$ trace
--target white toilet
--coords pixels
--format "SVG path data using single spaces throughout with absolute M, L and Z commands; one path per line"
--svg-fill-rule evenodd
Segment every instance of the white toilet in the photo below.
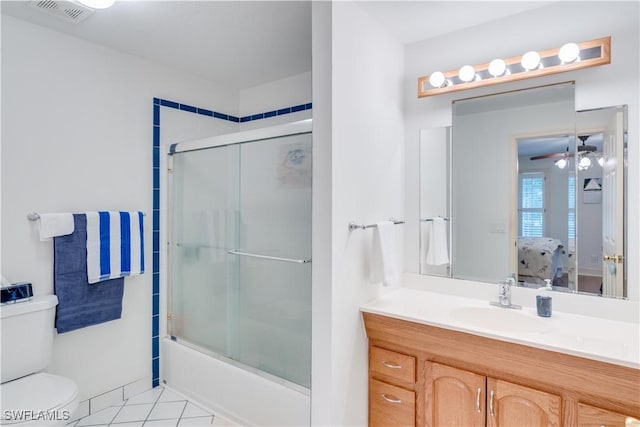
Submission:
M 1 425 L 33 425 L 50 426 L 67 424 L 78 406 L 78 387 L 71 379 L 39 371 L 47 367 L 51 360 L 54 331 L 55 308 L 59 299 L 54 295 L 32 297 L 30 301 L 4 305 L 0 306 L 1 330 L 1 373 L 0 398 L 2 409 L 0 420 Z

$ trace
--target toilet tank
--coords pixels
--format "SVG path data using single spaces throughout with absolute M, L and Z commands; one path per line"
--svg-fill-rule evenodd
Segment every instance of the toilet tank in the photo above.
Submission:
M 40 371 L 47 367 L 51 361 L 54 331 L 55 309 L 59 299 L 54 295 L 33 297 L 30 301 L 0 305 L 1 342 L 2 346 L 1 369 L 1 383 Z

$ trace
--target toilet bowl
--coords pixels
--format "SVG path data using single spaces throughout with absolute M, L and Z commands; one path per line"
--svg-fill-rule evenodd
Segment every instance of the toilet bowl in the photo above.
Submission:
M 58 375 L 42 372 L 50 363 L 53 345 L 55 308 L 58 301 L 56 295 L 47 295 L 32 298 L 28 301 L 14 303 L 0 306 L 1 330 L 2 344 L 0 398 L 1 405 L 0 424 L 5 425 L 55 426 L 68 424 L 78 406 L 78 388 L 72 380 Z
M 66 425 L 71 419 L 73 412 L 78 408 L 78 389 L 75 383 L 67 378 L 47 373 L 36 373 L 0 385 L 0 397 L 2 404 L 2 425 L 31 426 L 39 425 L 44 426 Z

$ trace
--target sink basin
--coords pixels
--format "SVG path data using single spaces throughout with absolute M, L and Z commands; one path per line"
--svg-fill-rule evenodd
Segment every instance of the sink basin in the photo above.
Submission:
M 531 316 L 527 313 L 517 310 L 488 306 L 486 307 L 464 307 L 453 309 L 450 313 L 451 317 L 463 323 L 467 323 L 471 326 L 502 332 L 521 333 L 542 333 L 550 330 L 549 320 Z

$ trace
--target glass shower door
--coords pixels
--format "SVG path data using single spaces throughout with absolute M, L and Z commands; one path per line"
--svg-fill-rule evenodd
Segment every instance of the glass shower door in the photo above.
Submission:
M 170 271 L 169 334 L 186 342 L 220 354 L 228 354 L 234 347 L 233 335 L 235 313 L 229 310 L 238 305 L 237 270 L 238 260 L 228 254 L 229 249 L 236 247 L 238 243 L 239 203 L 239 146 L 225 146 L 218 148 L 180 153 L 173 156 L 173 169 L 170 212 L 170 248 L 169 255 Z
M 169 332 L 180 341 L 307 388 L 310 388 L 311 327 L 311 134 L 302 134 L 174 154 L 171 212 L 171 244 L 170 248 L 171 290 Z

